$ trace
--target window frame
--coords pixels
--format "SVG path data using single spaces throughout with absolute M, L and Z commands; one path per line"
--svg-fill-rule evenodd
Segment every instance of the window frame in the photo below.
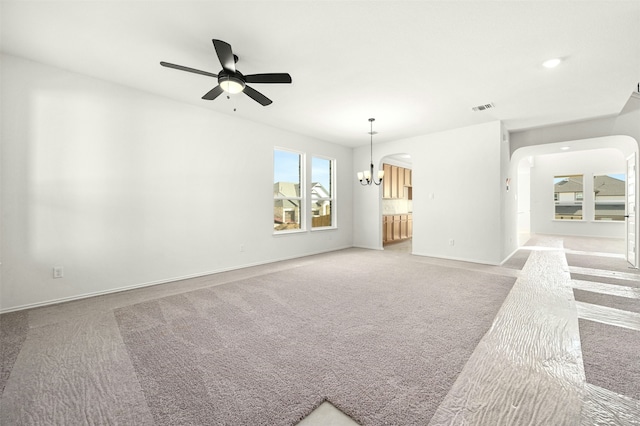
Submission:
M 582 222 L 586 221 L 585 210 L 584 192 L 585 186 L 585 174 L 581 173 L 575 173 L 573 174 L 569 173 L 567 174 L 558 174 L 553 176 L 553 219 L 554 221 L 569 222 Z M 579 178 L 581 179 L 581 191 L 573 191 L 573 196 L 568 199 L 562 196 L 565 192 L 558 191 L 556 186 L 560 181 L 556 182 L 557 179 L 564 179 L 569 180 L 572 178 Z M 580 218 L 575 219 L 559 217 L 557 207 L 563 203 L 568 203 L 568 205 L 580 206 L 579 210 L 582 212 Z M 565 215 L 569 217 L 573 215 Z
M 273 187 L 277 182 L 275 181 L 276 171 L 275 165 L 276 151 L 279 151 L 298 155 L 299 161 L 299 197 L 278 196 L 274 193 L 273 195 L 272 208 L 276 200 L 297 200 L 299 212 L 299 228 L 295 229 L 289 229 L 277 230 L 274 225 L 273 234 L 276 235 L 280 235 L 300 233 L 306 232 L 307 228 L 307 219 L 306 208 L 302 207 L 306 205 L 306 153 L 292 149 L 276 146 L 274 145 L 272 159 L 272 176 L 274 181 L 272 184 L 272 190 L 273 192 Z
M 625 222 L 627 195 L 627 175 L 625 170 L 621 172 L 607 173 L 605 172 L 592 174 L 592 195 L 593 199 L 591 201 L 593 212 L 592 222 L 597 223 L 618 223 Z M 619 204 L 623 206 L 620 217 L 617 219 L 598 219 L 598 196 L 596 191 L 595 182 L 597 178 L 603 176 L 611 177 L 615 179 L 618 178 L 613 176 L 621 176 L 623 177 L 622 181 L 624 193 L 619 195 L 621 198 L 618 203 L 613 204 Z
M 337 228 L 336 187 L 336 169 L 337 159 L 323 155 L 313 154 L 310 157 L 310 187 L 308 204 L 309 208 L 310 223 L 311 225 L 310 229 L 312 232 L 335 229 Z M 313 185 L 313 162 L 314 158 L 329 161 L 330 172 L 329 175 L 329 197 L 314 197 L 312 185 Z M 313 202 L 318 201 L 329 201 L 330 205 L 331 224 L 327 226 L 323 226 L 313 227 Z

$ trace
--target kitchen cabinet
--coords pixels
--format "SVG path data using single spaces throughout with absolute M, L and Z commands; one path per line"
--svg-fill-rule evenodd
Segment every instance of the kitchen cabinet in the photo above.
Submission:
M 395 166 L 383 163 L 384 178 L 383 179 L 383 199 L 403 199 L 412 195 L 411 189 L 412 175 L 412 170 L 397 166 Z
M 384 217 L 383 215 L 383 243 L 385 243 L 393 241 L 393 216 L 389 216 L 385 215 Z
M 383 180 L 383 198 L 387 199 L 391 198 L 391 187 L 390 180 L 391 182 L 392 169 L 391 171 L 392 166 L 388 164 L 384 163 L 383 166 L 384 175 Z
M 391 166 L 391 180 L 390 178 L 389 184 L 391 187 L 391 197 L 389 198 L 395 199 L 399 198 L 398 195 L 398 188 L 397 184 L 398 180 L 398 169 L 400 169 L 396 166 Z
M 400 238 L 401 240 L 409 238 L 408 237 L 408 215 L 401 215 L 400 218 Z
M 397 242 L 412 238 L 412 214 L 403 214 L 399 215 L 383 215 L 383 244 Z

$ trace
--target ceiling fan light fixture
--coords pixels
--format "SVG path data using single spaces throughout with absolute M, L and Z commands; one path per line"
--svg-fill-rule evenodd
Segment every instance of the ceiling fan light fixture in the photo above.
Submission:
M 231 76 L 226 76 L 220 79 L 219 82 L 220 87 L 226 92 L 231 94 L 235 94 L 239 93 L 243 91 L 245 87 L 245 82 L 238 78 Z

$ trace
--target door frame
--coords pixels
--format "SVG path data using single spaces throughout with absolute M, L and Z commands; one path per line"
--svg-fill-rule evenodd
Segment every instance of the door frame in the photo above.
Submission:
M 638 268 L 638 250 L 639 242 L 637 213 L 638 209 L 638 162 L 637 153 L 633 153 L 627 159 L 627 163 L 625 199 L 626 238 L 626 259 L 632 268 Z

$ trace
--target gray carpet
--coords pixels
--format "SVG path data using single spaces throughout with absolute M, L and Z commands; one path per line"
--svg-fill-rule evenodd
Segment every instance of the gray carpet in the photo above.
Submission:
M 0 396 L 2 394 L 14 364 L 26 338 L 28 333 L 28 315 L 26 311 L 20 311 L 18 312 L 8 313 L 0 316 L 0 355 L 1 359 L 0 370 Z
M 513 254 L 509 259 L 502 264 L 502 266 L 508 268 L 513 269 L 522 270 L 528 259 L 531 252 L 530 250 L 520 249 Z
M 594 304 L 627 311 L 640 313 L 640 300 L 636 299 L 605 294 L 577 289 L 573 289 L 574 295 L 576 301 Z
M 155 423 L 161 425 L 192 424 L 275 425 L 294 424 L 326 399 L 361 424 L 427 424 L 481 338 L 487 330 L 514 282 L 513 278 L 419 263 L 393 256 L 354 251 L 330 263 L 317 262 L 306 266 L 225 285 L 203 289 L 119 309 L 115 312 L 121 333 Z
M 587 382 L 640 401 L 640 362 L 638 362 L 640 345 L 640 331 L 604 324 L 597 322 L 579 319 L 579 324 L 584 366 Z
M 609 277 L 605 277 L 575 273 L 571 273 L 571 278 L 575 280 L 579 280 L 596 282 L 617 285 L 629 287 L 640 288 L 640 280 L 638 281 L 628 280 Z
M 640 271 L 637 269 L 629 268 L 628 264 L 625 259 L 601 256 L 588 255 L 567 253 L 566 256 L 568 265 L 571 266 L 621 272 L 634 274 L 638 274 L 638 281 L 640 281 Z

